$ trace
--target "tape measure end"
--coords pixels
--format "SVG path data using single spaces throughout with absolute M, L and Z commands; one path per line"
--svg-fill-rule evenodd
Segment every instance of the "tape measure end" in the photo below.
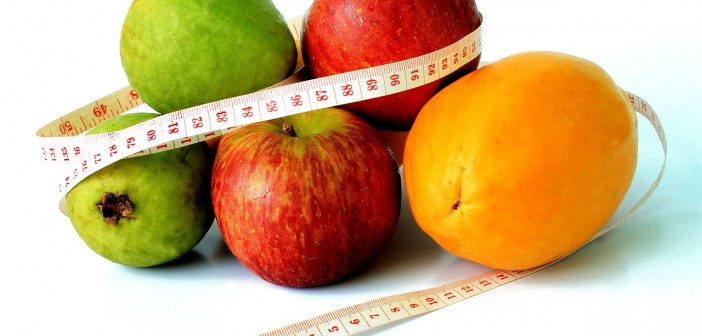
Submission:
M 66 217 L 70 216 L 68 214 L 68 211 L 66 198 L 64 195 L 59 202 L 59 209 Z

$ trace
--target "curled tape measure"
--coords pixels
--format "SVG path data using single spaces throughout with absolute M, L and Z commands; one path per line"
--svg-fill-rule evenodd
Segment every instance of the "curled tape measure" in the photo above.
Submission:
M 58 198 L 63 198 L 70 189 L 84 178 L 100 169 L 125 157 L 153 153 L 184 146 L 216 137 L 236 127 L 261 121 L 384 96 L 408 90 L 444 78 L 481 54 L 481 32 L 479 28 L 451 45 L 423 56 L 389 64 L 326 77 L 279 85 L 257 92 L 213 102 L 169 113 L 120 131 L 93 135 L 80 135 L 105 120 L 123 113 L 143 103 L 137 93 L 129 87 L 122 89 L 59 118 L 41 128 L 37 133 L 39 137 L 41 153 L 45 162 L 59 165 L 62 171 L 57 186 Z M 301 18 L 290 21 L 291 29 L 298 41 Z
M 573 252 L 545 265 L 529 269 L 513 271 L 492 269 L 486 272 L 440 286 L 428 289 L 394 295 L 365 302 L 323 314 L 316 317 L 262 334 L 262 336 L 297 336 L 350 335 L 410 317 L 420 315 L 440 309 L 493 289 L 546 268 L 565 258 Z M 663 149 L 663 161 L 657 176 L 647 191 L 617 220 L 612 220 L 579 248 L 602 236 L 622 223 L 627 218 L 650 197 L 657 187 L 664 173 L 667 154 L 667 142 L 663 126 L 654 110 L 646 101 L 634 94 L 627 92 L 629 101 L 636 111 L 645 117 L 654 127 Z
M 82 135 L 85 131 L 108 119 L 129 111 L 143 103 L 138 94 L 129 86 L 86 105 L 43 126 L 37 133 L 40 148 L 44 161 L 58 168 L 60 172 L 56 190 L 60 199 L 75 185 L 90 174 L 122 158 L 153 153 L 180 147 L 214 138 L 239 126 L 327 107 L 335 106 L 388 95 L 407 90 L 444 78 L 480 55 L 482 48 L 480 27 L 450 46 L 422 56 L 394 63 L 316 79 L 302 80 L 293 76 L 268 89 L 245 95 L 226 99 L 166 114 L 120 131 L 93 135 Z M 263 334 L 267 336 L 298 336 L 349 335 L 409 317 L 437 310 L 534 273 L 559 261 L 567 256 L 546 265 L 521 271 L 494 270 L 433 288 L 380 298 L 334 311 Z M 655 180 L 643 196 L 616 221 L 611 221 L 582 246 L 603 235 L 620 224 L 650 197 L 663 175 L 667 154 L 667 142 L 662 125 L 653 108 L 644 100 L 634 94 L 626 92 L 631 105 L 653 125 L 663 149 L 663 162 Z M 299 44 L 300 17 L 289 22 L 292 32 Z

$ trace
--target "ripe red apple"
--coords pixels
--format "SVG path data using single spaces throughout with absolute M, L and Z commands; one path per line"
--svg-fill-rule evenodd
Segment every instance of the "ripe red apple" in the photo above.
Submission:
M 339 108 L 328 108 L 248 125 L 223 135 L 218 148 L 213 169 L 212 196 L 216 219 L 226 244 L 243 265 L 266 281 L 288 287 L 310 287 L 332 283 L 346 277 L 371 261 L 384 249 L 395 230 L 399 216 L 401 191 L 398 167 L 391 152 L 375 129 L 361 118 L 350 112 Z
M 303 17 L 302 32 L 302 49 L 305 65 L 308 66 L 313 77 L 321 77 L 399 61 L 423 55 L 450 45 L 476 29 L 482 20 L 474 0 L 315 0 Z M 378 128 L 408 131 L 420 109 L 441 86 L 440 80 L 429 84 L 396 94 L 345 105 L 344 107 L 358 113 Z M 461 74 L 477 69 L 479 57 L 460 69 Z

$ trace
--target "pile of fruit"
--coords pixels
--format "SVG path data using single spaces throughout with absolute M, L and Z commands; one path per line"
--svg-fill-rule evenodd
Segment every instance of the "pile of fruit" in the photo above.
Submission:
M 600 229 L 614 213 L 629 188 L 637 164 L 637 119 L 624 93 L 599 66 L 581 58 L 556 52 L 532 51 L 509 56 L 477 70 L 478 57 L 445 79 L 392 95 L 247 125 L 226 134 L 216 142 L 203 142 L 159 153 L 120 160 L 81 181 L 67 195 L 68 214 L 77 232 L 92 250 L 113 262 L 138 268 L 167 263 L 194 249 L 215 221 L 229 249 L 243 265 L 266 281 L 284 286 L 305 287 L 324 285 L 344 279 L 375 259 L 385 249 L 398 223 L 401 194 L 400 164 L 411 211 L 419 226 L 443 248 L 457 256 L 495 268 L 524 269 L 546 264 L 574 251 Z M 89 132 L 96 133 L 120 130 L 165 113 L 260 90 L 286 79 L 296 68 L 300 53 L 311 77 L 322 77 L 407 59 L 441 49 L 475 30 L 483 21 L 474 0 L 403 0 L 399 1 L 315 0 L 304 16 L 299 48 L 281 14 L 269 0 L 222 0 L 196 1 L 135 0 L 125 17 L 120 44 L 122 64 L 131 86 L 156 113 L 134 112 L 110 119 Z

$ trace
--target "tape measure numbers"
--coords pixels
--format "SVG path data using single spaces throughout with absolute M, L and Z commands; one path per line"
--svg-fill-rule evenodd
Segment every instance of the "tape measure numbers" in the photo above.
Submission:
M 86 105 L 45 125 L 37 132 L 44 161 L 61 170 L 57 191 L 60 199 L 77 183 L 92 173 L 125 157 L 152 153 L 179 147 L 216 137 L 236 127 L 260 121 L 383 96 L 411 89 L 443 78 L 477 57 L 482 51 L 481 32 L 479 28 L 450 46 L 422 56 L 390 64 L 317 79 L 301 80 L 295 75 L 267 89 L 250 94 L 222 100 L 166 114 L 121 131 L 87 136 L 84 132 L 107 119 L 117 116 L 144 103 L 131 87 L 126 87 Z M 427 313 L 456 303 L 532 274 L 561 260 L 565 257 L 546 265 L 531 269 L 518 271 L 492 270 L 434 288 L 384 297 L 337 310 L 265 333 L 266 336 L 298 336 L 349 335 L 409 317 Z M 654 110 L 646 101 L 632 93 L 627 92 L 630 104 L 653 125 L 663 149 L 663 162 L 654 182 L 640 199 L 617 220 L 611 221 L 588 241 L 583 246 L 618 226 L 651 196 L 662 178 L 667 156 L 667 142 L 662 124 Z M 288 22 L 299 46 L 299 33 L 300 17 Z
M 261 335 L 265 336 L 291 336 L 349 335 L 367 330 L 410 317 L 428 313 L 448 306 L 533 273 L 536 269 L 531 270 L 513 271 L 492 270 L 482 274 L 429 289 L 395 295 L 377 299 L 331 312 L 272 331 Z
M 46 125 L 37 132 L 44 161 L 57 164 L 62 171 L 56 188 L 60 199 L 75 185 L 90 174 L 125 157 L 152 153 L 184 146 L 218 136 L 234 128 L 252 123 L 339 105 L 385 96 L 404 91 L 441 79 L 454 72 L 480 55 L 482 48 L 480 27 L 455 43 L 439 50 L 411 59 L 331 76 L 275 86 L 268 89 L 201 105 L 166 114 L 120 131 L 93 135 L 81 135 L 84 131 L 109 118 L 120 114 L 143 103 L 137 93 L 128 87 L 97 100 Z
M 262 336 L 296 336 L 351 335 L 413 316 L 424 314 L 446 307 L 537 272 L 554 264 L 573 254 L 576 250 L 567 255 L 546 265 L 525 270 L 512 271 L 492 269 L 483 273 L 433 288 L 390 296 L 373 300 L 330 312 L 262 334 Z M 619 219 L 611 221 L 586 242 L 579 249 L 620 225 L 654 193 L 664 173 L 667 156 L 667 139 L 661 122 L 653 108 L 643 99 L 632 93 L 626 92 L 631 105 L 653 125 L 663 149 L 663 161 L 655 180 L 647 190 Z

